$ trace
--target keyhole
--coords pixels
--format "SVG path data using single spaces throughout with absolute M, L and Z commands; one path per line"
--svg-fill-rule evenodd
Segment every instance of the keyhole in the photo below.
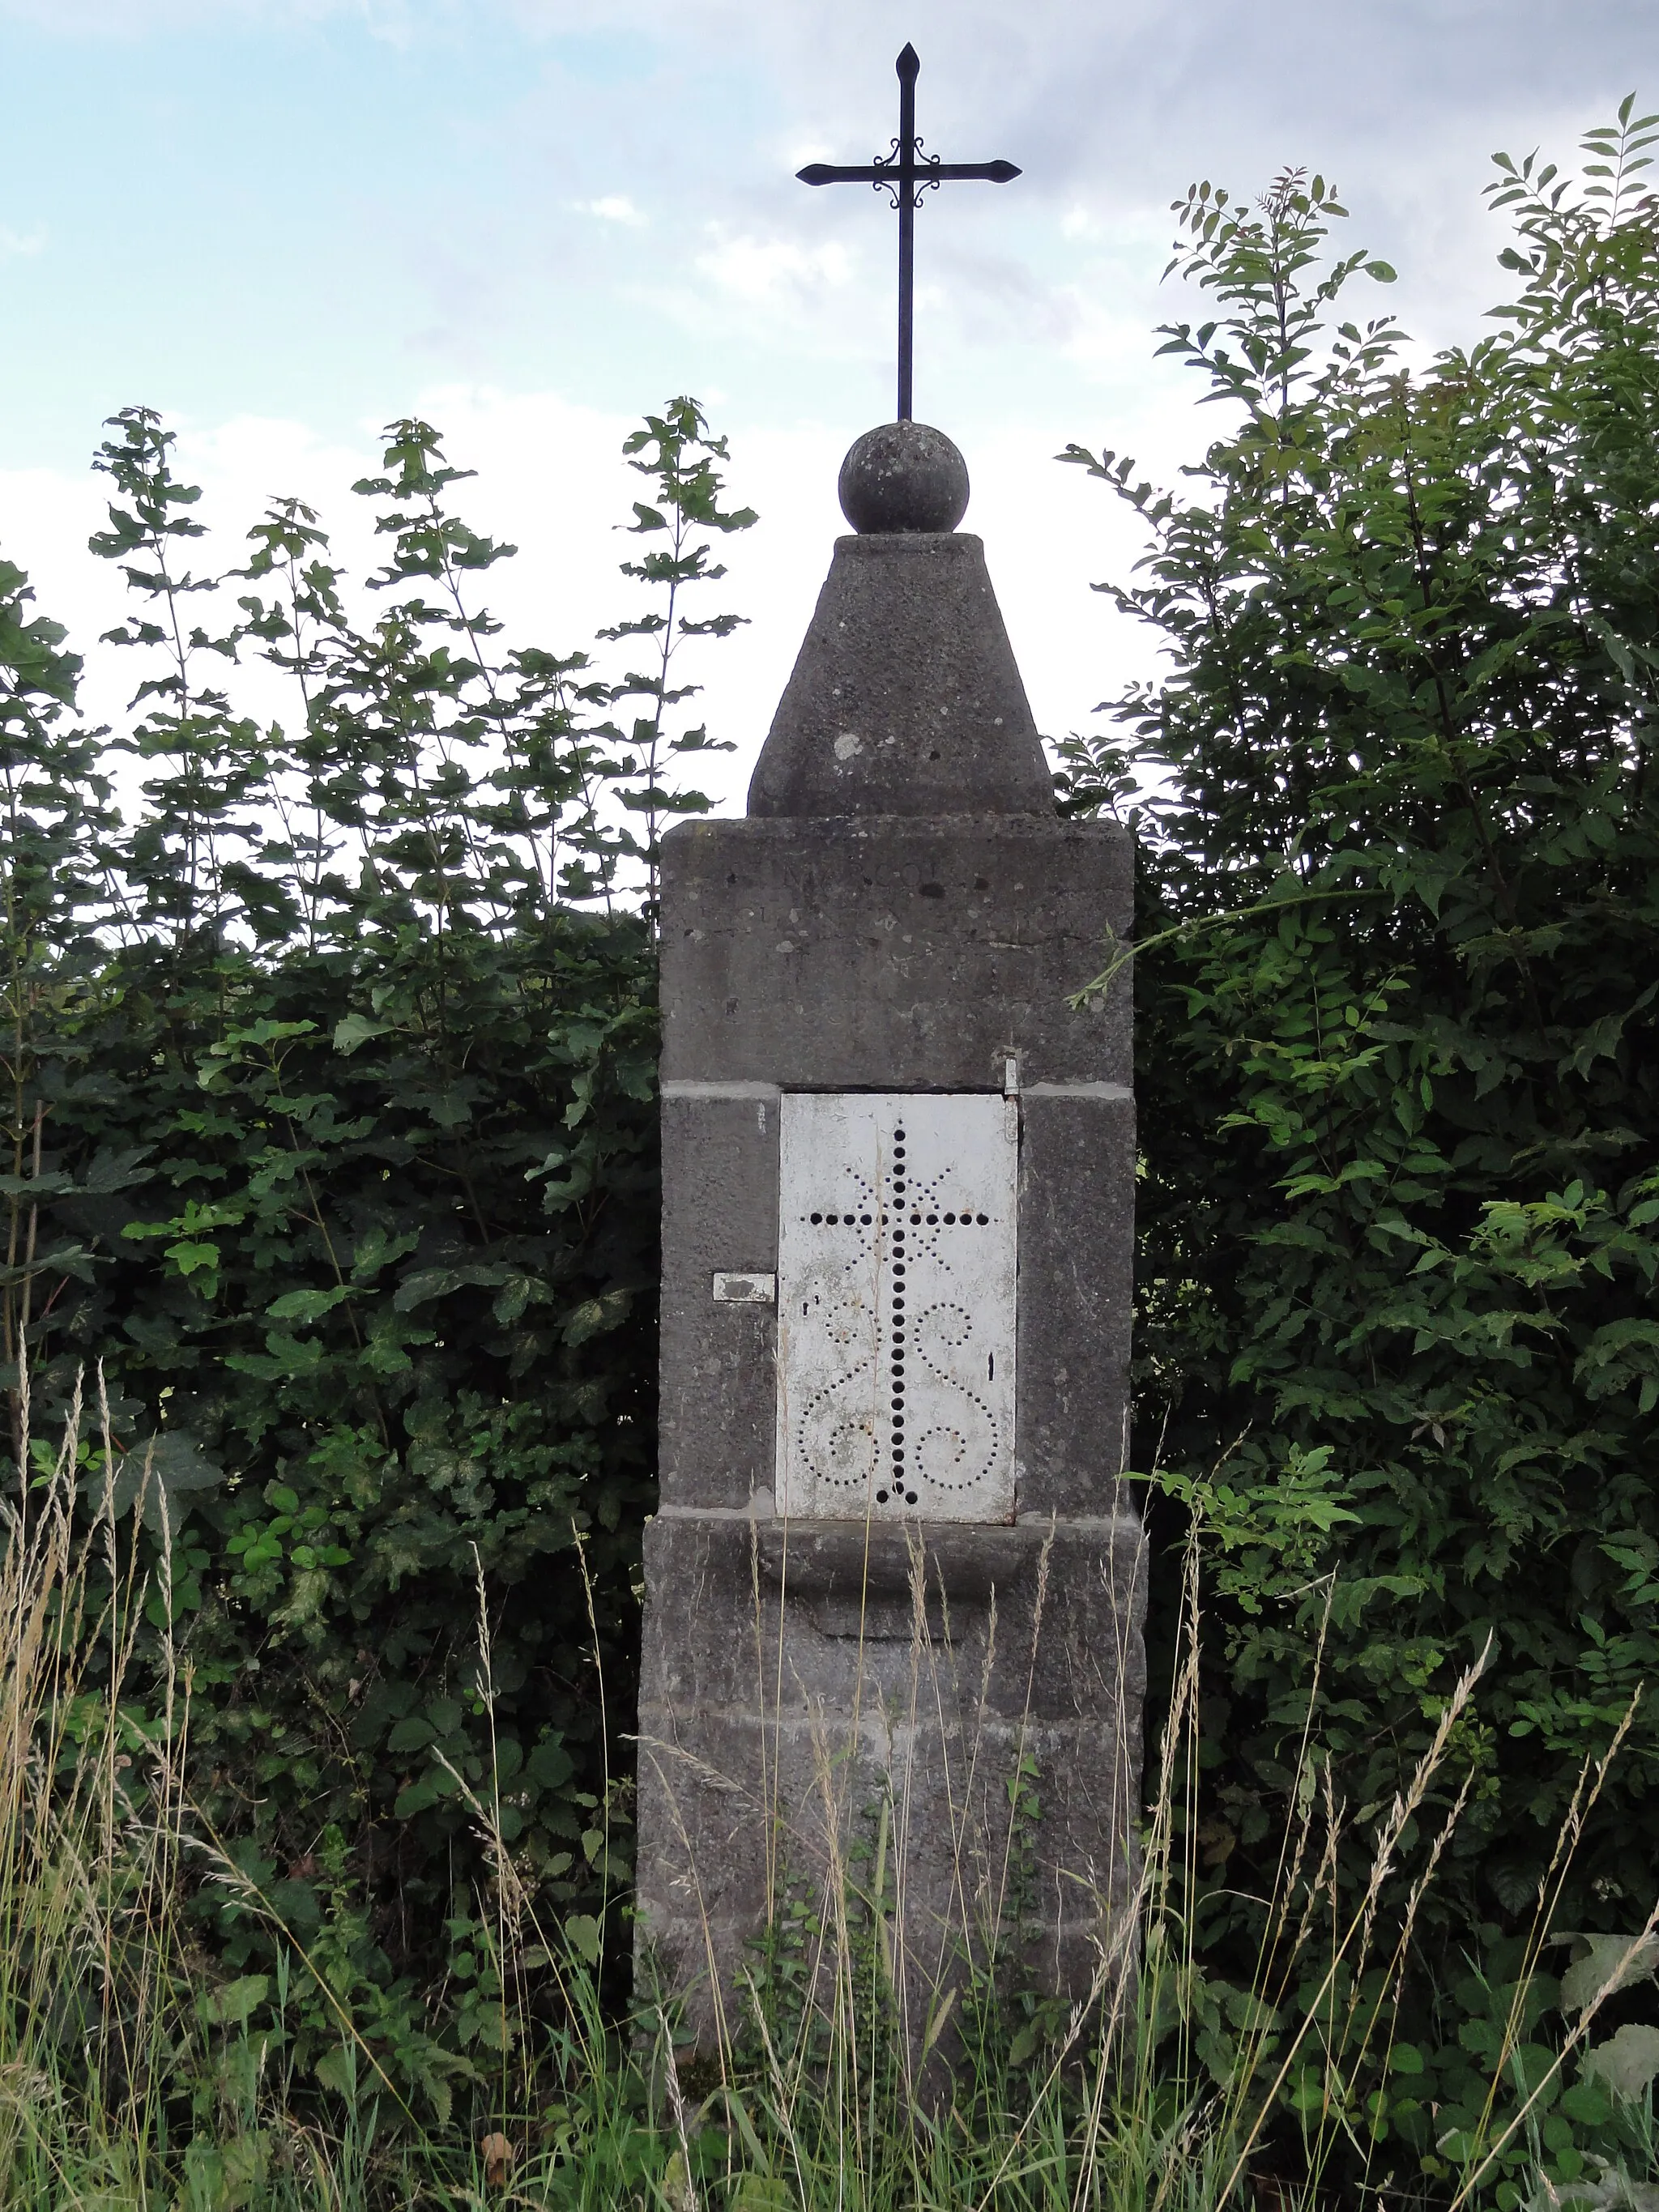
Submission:
M 988 1355 L 988 1381 L 994 1380 L 994 1353 Z

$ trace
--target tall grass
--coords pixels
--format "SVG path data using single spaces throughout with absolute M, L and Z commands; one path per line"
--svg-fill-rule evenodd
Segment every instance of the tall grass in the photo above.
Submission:
M 79 1403 L 60 1449 L 30 1492 L 9 1505 L 0 1582 L 0 2168 L 11 2202 L 66 2200 L 72 2187 L 101 2190 L 112 2203 L 139 2187 L 143 2150 L 162 2128 L 167 2059 L 189 2030 L 184 1985 L 168 1969 L 185 1942 L 177 1916 L 185 1829 L 179 1784 L 186 1747 L 187 1705 L 169 1665 L 157 1713 L 140 1713 L 123 1700 L 142 1595 L 122 1569 L 112 1513 L 101 1515 L 93 1542 L 77 1540 L 75 1520 Z
M 1292 1800 L 1299 1810 L 1286 1836 L 1253 1988 L 1218 2031 L 1193 1941 L 1199 1894 L 1200 1547 L 1189 1547 L 1176 1670 L 1129 1900 L 1100 1899 L 1093 1984 L 1067 2008 L 1009 1986 L 1018 1930 L 988 1929 L 967 1908 L 950 1980 L 952 2068 L 945 2085 L 915 2060 L 916 1992 L 904 1987 L 897 1887 L 885 1874 L 898 1820 L 879 1808 L 874 1844 L 861 1861 L 846 1847 L 847 1792 L 832 1800 L 832 1771 L 854 1766 L 827 1732 L 818 1756 L 824 1800 L 820 1888 L 724 2004 L 714 2008 L 717 2074 L 693 2118 L 715 2124 L 705 2159 L 716 2182 L 757 2172 L 789 2203 L 880 2212 L 902 2206 L 1006 2208 L 1006 2212 L 1114 2212 L 1129 2207 L 1188 2212 L 1235 2203 L 1322 2203 L 1340 2170 L 1344 2187 L 1394 2187 L 1400 2149 L 1380 2160 L 1386 2135 L 1365 2126 L 1366 2094 L 1388 2057 L 1389 2023 L 1422 1901 L 1469 1796 L 1465 1776 L 1396 1922 L 1381 1910 L 1397 1886 L 1404 1843 L 1440 1778 L 1473 1698 L 1479 1667 L 1457 1685 L 1428 1752 L 1377 1831 L 1363 1894 L 1349 1901 L 1337 1887 L 1346 1824 L 1309 1729 L 1298 1747 Z M 1267 2134 L 1284 2137 L 1287 2084 L 1320 2091 L 1302 2104 L 1291 2180 L 1267 2180 Z M 925 1558 L 913 1556 L 913 1686 L 940 1668 L 921 1597 Z M 979 1870 L 978 1893 L 1006 1899 L 1014 1886 L 1007 1862 Z M 984 1843 L 965 1811 L 957 1856 L 969 1863 Z M 927 2003 L 921 2059 L 945 2006 Z M 687 2104 L 671 2076 L 669 2104 L 678 2118 Z M 1374 1992 L 1379 1960 L 1389 1987 L 1381 2002 Z M 690 2121 L 681 2163 L 692 2173 Z M 793 1936 L 787 1976 L 776 1967 Z M 922 1692 L 905 1717 L 915 1731 Z
M 1338 1886 L 1348 1824 L 1310 1732 L 1304 1732 L 1277 1891 L 1266 1916 L 1257 1976 L 1220 2028 L 1190 1937 L 1198 1873 L 1199 1552 L 1191 1553 L 1177 1669 L 1139 1855 L 1132 1913 L 1108 1920 L 1091 1991 L 1067 2010 L 975 1971 L 957 1984 L 945 2069 L 917 2077 L 891 1956 L 890 1832 L 866 1861 L 838 1861 L 817 1896 L 794 1899 L 798 1948 L 761 1945 L 734 1997 L 717 2051 L 690 2065 L 672 2004 L 642 1992 L 632 2013 L 606 2004 L 592 1956 L 615 1928 L 574 1944 L 545 1924 L 514 1872 L 493 1793 L 470 1797 L 496 1873 L 477 1911 L 502 1986 L 501 2071 L 471 2086 L 445 2121 L 388 2075 L 371 2037 L 336 1990 L 339 2049 L 329 2066 L 302 2068 L 290 2028 L 301 1990 L 314 2002 L 330 1982 L 207 1826 L 189 1792 L 190 1678 L 169 1643 L 155 1680 L 135 1678 L 136 1627 L 171 1614 L 163 1540 L 153 1583 L 140 1576 L 131 1525 L 116 1515 L 107 1434 L 82 1445 L 79 1406 L 56 1450 L 32 1454 L 32 1487 L 6 1505 L 0 1595 L 0 2207 L 161 2208 L 183 2212 L 378 2212 L 381 2207 L 500 2205 L 686 2212 L 1179 2212 L 1416 2201 L 1415 2166 L 1372 2121 L 1416 1922 L 1469 1796 L 1454 1749 L 1476 1694 L 1478 1668 L 1460 1683 L 1417 1773 L 1375 1826 L 1369 1875 L 1353 1897 Z M 1445 2158 L 1438 2201 L 1457 2207 L 1520 2201 L 1515 2147 L 1526 2148 L 1538 2098 L 1509 2094 L 1527 2002 L 1578 1829 L 1606 1775 L 1607 1759 L 1586 1770 L 1538 1910 L 1480 2129 Z M 214 1891 L 273 1924 L 281 1946 L 274 1975 L 230 1978 L 198 1941 L 190 1902 Z M 1583 2044 L 1604 1999 L 1654 1952 L 1659 1914 L 1608 1967 L 1572 2027 L 1563 2058 Z M 1641 2203 L 1604 2177 L 1584 2203 Z M 481 1685 L 489 1691 L 488 1623 L 481 1623 Z M 1538 2206 L 1571 2200 L 1537 2182 Z
M 164 1491 L 140 1494 L 162 1527 L 154 1584 L 138 1575 L 139 1548 L 117 1516 L 106 1410 L 98 1450 L 82 1449 L 79 1397 L 56 1453 L 28 1449 L 29 1488 L 6 1504 L 0 1571 L 0 2203 L 20 2206 L 230 2208 L 245 2204 L 340 2206 L 362 2202 L 369 2110 L 334 2132 L 295 2117 L 283 2057 L 284 1990 L 265 2032 L 250 2032 L 249 1987 L 215 1975 L 184 1914 L 185 1897 L 228 1868 L 187 1795 L 190 1693 L 167 1635 L 159 1676 L 137 1682 L 134 1651 L 145 1610 L 172 1616 Z M 82 1489 L 98 1499 L 89 1522 Z

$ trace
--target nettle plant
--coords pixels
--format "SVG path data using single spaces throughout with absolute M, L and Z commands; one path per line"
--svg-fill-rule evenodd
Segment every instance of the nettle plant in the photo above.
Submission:
M 1137 1463 L 1212 1523 L 1216 1594 L 1204 1749 L 1217 1792 L 1202 1837 L 1201 1943 L 1216 1971 L 1250 1979 L 1278 1847 L 1304 1786 L 1347 1808 L 1347 1842 L 1326 1876 L 1357 1894 L 1372 1830 L 1431 1741 L 1455 1681 L 1492 1639 L 1486 1680 L 1420 1824 L 1424 1842 L 1467 1783 L 1470 1801 L 1418 1919 L 1398 2034 L 1427 2059 L 1402 2120 L 1382 2095 L 1355 2110 L 1358 2136 L 1403 2128 L 1433 2167 L 1441 2138 L 1475 2125 L 1468 1990 L 1513 1980 L 1511 1936 L 1531 1922 L 1583 1761 L 1601 1755 L 1659 1666 L 1659 234 L 1648 165 L 1656 124 L 1625 104 L 1576 185 L 1548 166 L 1499 156 L 1490 198 L 1515 227 L 1501 259 L 1519 288 L 1492 335 L 1413 368 L 1392 321 L 1349 316 L 1352 288 L 1394 272 L 1331 241 L 1344 211 L 1324 179 L 1288 171 L 1254 204 L 1203 183 L 1180 202 L 1176 266 L 1206 308 L 1163 333 L 1225 424 L 1180 493 L 1158 493 L 1115 453 L 1066 453 L 1145 519 L 1150 550 L 1114 603 L 1159 637 L 1169 672 L 1108 703 L 1112 730 L 1065 747 L 1064 804 L 1122 809 L 1139 833 L 1138 1074 L 1145 1155 L 1139 1201 Z M 1653 1900 L 1659 1716 L 1648 1695 L 1577 1838 L 1553 1924 L 1595 1936 L 1640 1929 Z M 1546 2146 L 1572 2179 L 1573 2127 L 1558 2112 Z M 1310 1695 L 1316 1775 L 1297 1750 Z
M 198 576 L 198 491 L 174 477 L 172 435 L 149 410 L 124 410 L 98 457 L 113 495 L 95 550 L 124 568 L 137 611 L 108 637 L 141 675 L 130 727 L 88 731 L 75 712 L 79 665 L 14 567 L 0 570 L 7 1255 L 0 1299 L 14 1455 L 32 1418 L 43 1454 L 78 1389 L 108 1396 L 111 1443 L 81 1446 L 88 1516 L 108 1486 L 149 1584 L 149 1632 L 169 1636 L 191 1681 L 191 1784 L 203 1819 L 296 1938 L 331 1944 L 340 1990 L 471 1964 L 451 1991 L 468 2035 L 487 2040 L 503 2008 L 480 2002 L 468 1919 L 492 1883 L 467 1793 L 495 1790 L 515 1881 L 554 1908 L 592 1910 L 629 1864 L 626 1785 L 605 1757 L 632 1704 L 640 1528 L 653 1492 L 656 1252 L 654 886 L 661 830 L 707 802 L 677 775 L 714 742 L 690 720 L 680 653 L 739 619 L 685 608 L 723 574 L 709 548 L 755 518 L 720 506 L 725 445 L 681 398 L 628 441 L 646 483 L 632 519 L 647 607 L 605 635 L 650 647 L 644 672 L 501 641 L 473 588 L 513 549 L 475 534 L 449 505 L 460 477 L 425 423 L 393 424 L 380 473 L 362 483 L 386 556 L 356 601 L 313 510 L 291 498 L 270 507 L 239 566 Z M 293 683 L 292 721 L 262 722 L 232 703 L 238 667 L 260 653 Z M 203 1898 L 230 1964 L 255 1962 L 271 1945 L 258 1914 Z M 106 769 L 111 751 L 132 757 L 118 808 Z

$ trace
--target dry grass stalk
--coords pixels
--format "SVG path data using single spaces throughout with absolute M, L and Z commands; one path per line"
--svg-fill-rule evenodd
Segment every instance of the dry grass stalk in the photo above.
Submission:
M 1200 1579 L 1197 1545 L 1186 1560 L 1176 1679 L 1129 1911 L 1103 1917 L 1091 1980 L 984 2142 L 961 2141 L 923 2097 L 923 2067 L 963 2021 L 960 1978 L 937 2001 L 927 1993 L 955 1950 L 982 1977 L 1000 1966 L 1013 1877 L 1014 1825 L 979 1814 L 992 1753 L 1019 1758 L 1031 1707 L 1006 1742 L 988 1730 L 990 1659 L 963 1685 L 947 1610 L 929 1611 L 927 1555 L 919 1541 L 911 1557 L 908 1705 L 879 1715 L 866 1702 L 851 1737 L 811 1707 L 810 1760 L 821 1838 L 816 1929 L 803 1966 L 804 2002 L 783 2047 L 756 1978 L 741 1976 L 742 2010 L 726 2011 L 707 1927 L 726 2112 L 767 2161 L 738 2089 L 735 2029 L 753 2032 L 763 2121 L 803 2212 L 890 2212 L 898 2203 L 1070 2205 L 1073 2212 L 1213 2212 L 1238 2197 L 1267 2118 L 1302 2054 L 1317 2051 L 1327 2090 L 1314 2151 L 1334 2140 L 1388 2016 L 1356 1993 L 1386 1924 L 1384 1986 L 1398 1991 L 1422 1907 L 1470 1796 L 1468 1769 L 1391 1924 L 1382 1905 L 1436 1776 L 1451 1756 L 1485 1657 L 1458 1682 L 1425 1754 L 1380 1826 L 1360 1899 L 1340 1911 L 1336 1866 L 1344 1818 L 1310 1724 L 1304 1727 L 1261 1963 L 1281 2002 L 1322 1908 L 1332 1914 L 1328 1952 L 1297 2019 L 1274 2028 L 1265 1993 L 1239 2033 L 1232 2078 L 1218 2089 L 1203 2084 L 1194 2043 L 1198 1976 L 1188 1916 L 1197 1887 Z M 0 1947 L 0 2197 L 15 2173 L 53 2172 L 57 2202 L 76 2201 L 66 2146 L 76 2130 L 137 2203 L 170 2066 L 199 2033 L 181 1966 L 188 1950 L 179 1911 L 185 1852 L 196 1853 L 250 1910 L 282 1923 L 191 1804 L 185 1787 L 190 1684 L 163 1633 L 156 1720 L 143 1728 L 119 1710 L 148 1592 L 106 1486 L 90 1543 L 74 1527 L 77 1433 L 73 1425 L 41 1486 L 6 1509 L 0 1585 L 0 1913 L 29 1936 Z M 617 2063 L 590 1975 L 546 1929 L 503 1838 L 499 1784 L 472 1789 L 453 1777 L 488 1844 L 504 1986 L 529 1933 L 550 1953 L 576 2025 L 573 2046 L 593 2083 Z M 949 1929 L 921 1942 L 907 1930 L 905 1870 L 915 1748 L 926 1729 L 945 1745 L 954 1883 Z M 104 2100 L 65 2086 L 45 2029 L 64 1983 L 91 1992 Z M 699 2123 L 674 2063 L 672 2022 L 654 2021 L 672 2147 L 672 2212 L 704 2212 L 691 2152 Z M 1540 1899 L 1528 1971 L 1536 1963 L 1580 1833 L 1631 1725 L 1628 1713 L 1605 1758 L 1586 1765 Z M 896 1784 L 878 1806 L 870 1868 L 851 1851 L 860 1746 L 883 1729 Z M 357 2212 L 313 2136 L 285 2114 L 274 2122 L 313 2202 Z M 1603 2002 L 1659 1930 L 1658 1907 L 1574 2024 L 1556 2068 L 1583 2047 Z M 1465 2207 L 1536 2107 L 1547 2075 L 1486 2146 L 1455 2199 Z M 401 2109 L 412 2141 L 420 2130 L 344 2005 L 334 2002 L 371 2092 Z M 493 1714 L 489 1620 L 479 1587 L 479 1684 Z M 758 1816 L 777 1825 L 780 1764 L 775 1739 Z M 530 2017 L 520 1990 L 501 2033 L 527 2049 Z M 1516 1998 L 1498 2072 L 1516 2047 L 1525 2003 Z M 682 1755 L 672 1745 L 641 1745 L 670 1774 Z M 1154 2026 L 1174 2006 L 1174 2051 L 1158 2046 Z M 501 2184 L 530 2205 L 528 2170 Z M 1045 1545 L 1036 1614 L 1040 1626 L 1048 1586 Z M 20 2021 L 42 2023 L 33 2041 L 12 2033 Z

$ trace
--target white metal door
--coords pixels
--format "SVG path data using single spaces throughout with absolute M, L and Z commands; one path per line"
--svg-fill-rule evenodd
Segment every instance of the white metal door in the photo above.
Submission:
M 1017 1109 L 987 1094 L 794 1094 L 781 1099 L 780 1217 L 778 1458 L 780 1510 L 794 1516 L 1007 1520 L 1014 1510 Z

